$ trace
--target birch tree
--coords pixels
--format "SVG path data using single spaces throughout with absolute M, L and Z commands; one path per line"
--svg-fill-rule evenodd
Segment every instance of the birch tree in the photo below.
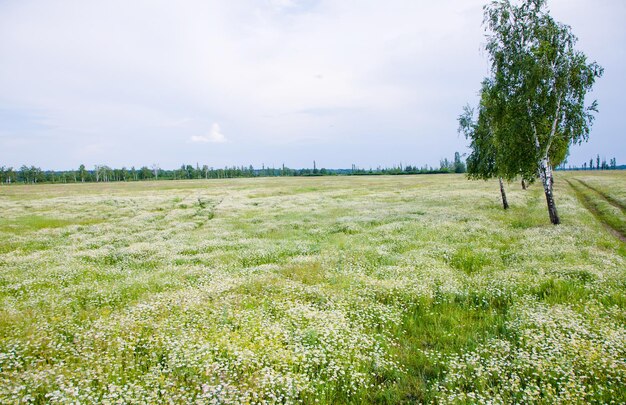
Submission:
M 484 80 L 480 95 L 480 102 L 478 107 L 477 118 L 475 118 L 476 112 L 469 105 L 465 107 L 463 113 L 458 117 L 459 127 L 458 131 L 464 134 L 466 138 L 471 140 L 470 147 L 472 151 L 467 160 L 467 171 L 469 179 L 478 179 L 487 180 L 496 177 L 498 177 L 503 207 L 506 211 L 509 207 L 504 186 L 503 178 L 507 173 L 502 165 L 498 163 L 498 154 L 495 133 L 497 128 L 496 121 L 497 116 L 495 106 L 490 98 L 492 87 L 489 80 Z
M 84 184 L 87 173 L 87 171 L 84 164 L 82 164 L 79 166 L 79 170 L 78 170 L 81 181 L 82 182 L 83 182 Z
M 565 160 L 570 145 L 587 141 L 597 107 L 596 101 L 586 105 L 585 96 L 591 90 L 596 79 L 602 76 L 603 70 L 596 62 L 589 63 L 586 56 L 575 48 L 577 40 L 569 26 L 555 21 L 549 14 L 546 0 L 528 0 L 514 3 L 508 0 L 495 0 L 484 7 L 484 23 L 488 32 L 486 49 L 490 59 L 495 103 L 501 107 L 498 111 L 498 122 L 508 122 L 512 130 L 494 132 L 498 155 L 504 160 L 510 162 L 504 169 L 514 170 L 527 165 L 520 160 L 528 159 L 541 180 L 546 198 L 550 219 L 553 224 L 560 224 L 553 193 L 553 168 Z
M 12 184 L 10 183 L 15 182 L 15 172 L 13 168 L 14 167 L 8 167 L 5 172 L 6 178 L 6 183 L 8 184 Z

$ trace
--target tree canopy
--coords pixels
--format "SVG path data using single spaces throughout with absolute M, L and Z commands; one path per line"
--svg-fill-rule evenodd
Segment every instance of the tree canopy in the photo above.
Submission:
M 520 2 L 497 0 L 484 6 L 484 23 L 487 33 L 486 49 L 491 63 L 491 76 L 483 82 L 477 122 L 471 133 L 473 153 L 468 160 L 468 170 L 476 178 L 487 178 L 497 175 L 510 180 L 518 176 L 531 181 L 538 175 L 542 181 L 552 223 L 559 223 L 552 192 L 553 179 L 552 168 L 565 161 L 571 144 L 587 141 L 597 106 L 596 100 L 587 105 L 584 98 L 604 71 L 596 62 L 588 62 L 585 54 L 575 48 L 577 39 L 569 26 L 555 21 L 549 14 L 546 0 L 527 0 Z M 459 120 L 462 129 L 465 122 L 466 110 Z

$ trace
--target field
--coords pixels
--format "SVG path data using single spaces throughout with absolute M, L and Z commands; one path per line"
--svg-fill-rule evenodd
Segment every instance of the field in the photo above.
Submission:
M 289 178 L 22 186 L 0 186 L 0 403 L 436 403 L 626 402 L 626 248 L 625 237 L 626 173 L 556 172 L 555 192 L 562 225 L 550 225 L 541 188 L 537 183 L 524 192 L 518 183 L 507 185 L 510 210 L 501 210 L 497 182 L 469 181 L 460 175 Z

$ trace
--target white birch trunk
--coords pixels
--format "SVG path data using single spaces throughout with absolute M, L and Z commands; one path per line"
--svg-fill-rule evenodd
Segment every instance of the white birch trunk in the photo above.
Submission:
M 549 157 L 545 156 L 541 159 L 540 164 L 539 175 L 543 185 L 550 218 L 552 224 L 556 225 L 560 223 L 560 219 L 559 218 L 554 200 L 553 193 L 553 172 L 548 158 Z

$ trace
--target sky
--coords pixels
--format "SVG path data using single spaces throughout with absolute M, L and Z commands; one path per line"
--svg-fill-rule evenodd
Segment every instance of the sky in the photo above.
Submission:
M 168 170 L 186 164 L 214 167 L 237 165 L 307 167 L 350 168 L 352 164 L 362 168 L 398 165 L 438 166 L 441 158 L 452 159 L 454 152 L 467 153 L 468 141 L 457 133 L 457 118 L 465 104 L 477 104 L 481 79 L 489 74 L 481 9 L 488 0 L 385 0 L 132 0 L 0 0 L 0 166 L 34 165 L 46 169 L 65 170 L 104 164 L 114 167 L 159 166 Z M 551 0 L 548 5 L 554 18 L 570 25 L 579 39 L 577 48 L 606 69 L 588 98 L 598 100 L 600 109 L 587 144 L 570 148 L 570 164 L 580 164 L 597 155 L 626 164 L 626 134 L 623 117 L 626 88 L 626 0 Z

